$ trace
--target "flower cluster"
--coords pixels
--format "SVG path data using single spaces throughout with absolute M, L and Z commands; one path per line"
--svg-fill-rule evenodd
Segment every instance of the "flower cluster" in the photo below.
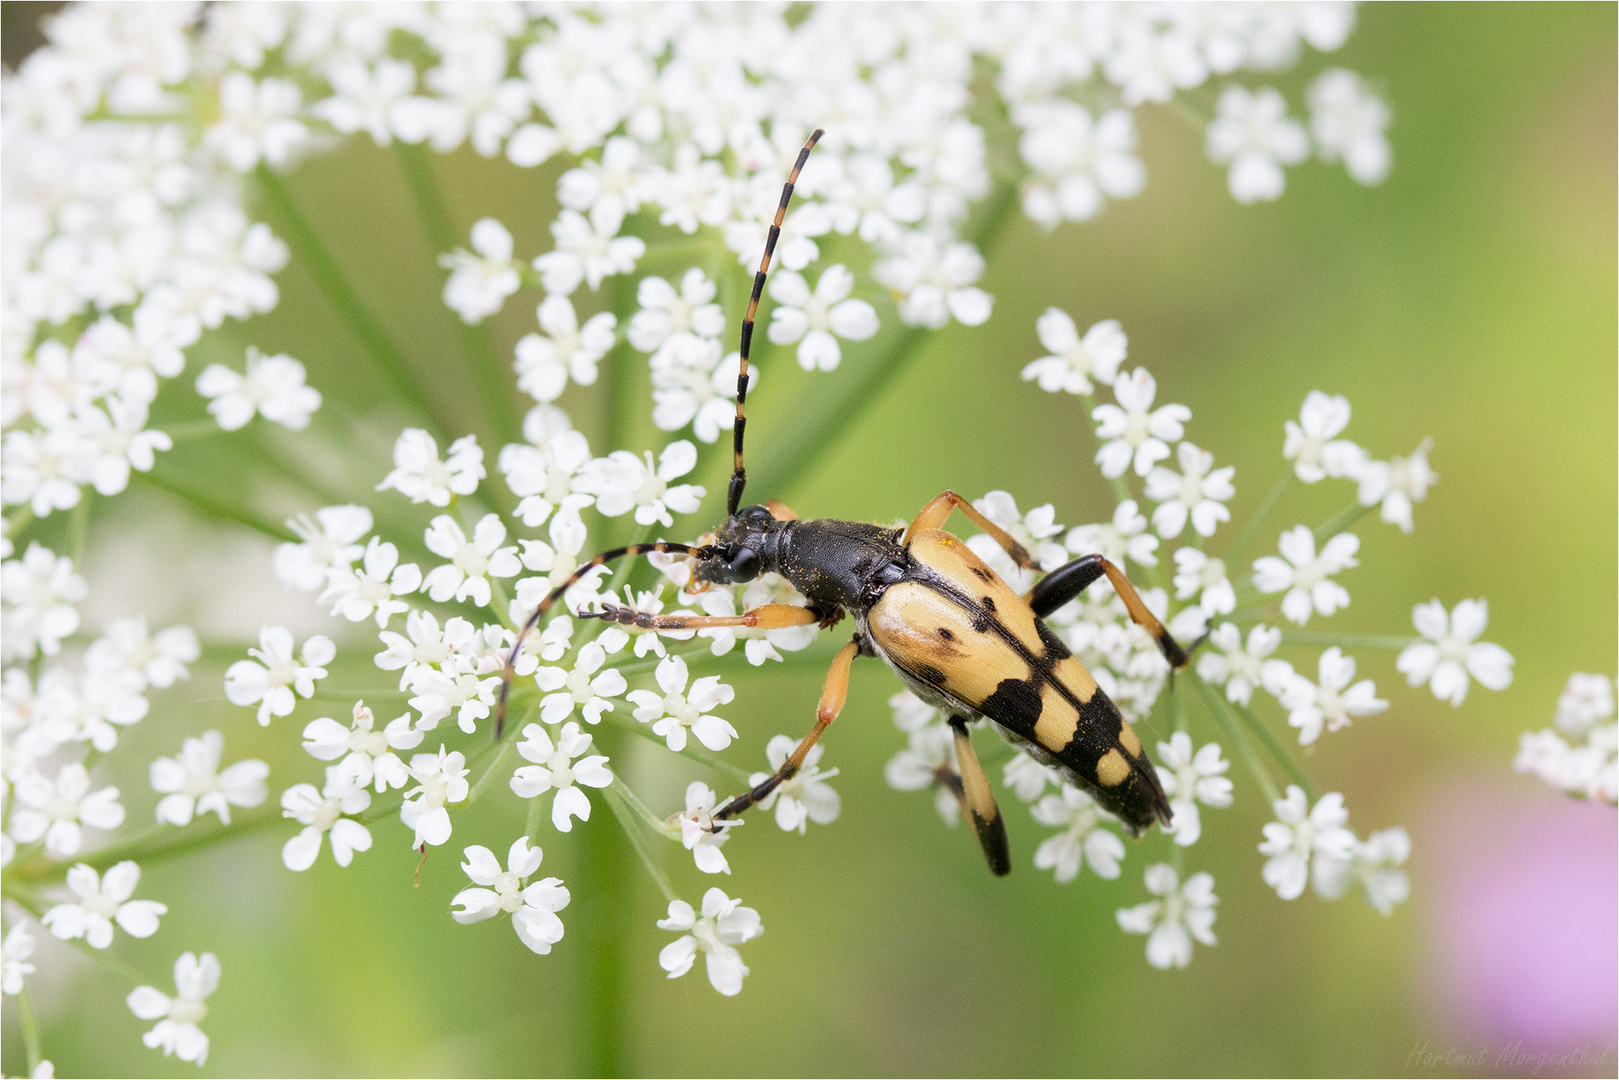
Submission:
M 1215 101 L 1201 131 L 1239 201 L 1276 198 L 1291 167 L 1313 153 L 1370 185 L 1389 171 L 1388 110 L 1355 74 L 1331 68 L 1309 83 L 1307 125 L 1274 90 L 1236 81 L 1340 46 L 1354 25 L 1350 4 L 1132 5 L 649 7 L 392 5 L 178 5 L 69 7 L 49 22 L 49 42 L 6 78 L 0 333 L 5 793 L 2 864 L 59 895 L 50 907 L 5 910 L 5 992 L 26 992 L 35 924 L 95 947 L 157 931 L 162 902 L 136 899 L 138 860 L 93 867 L 93 842 L 126 820 L 119 787 L 96 778 L 121 735 L 203 655 L 196 633 L 131 616 L 83 631 L 83 553 L 54 551 L 64 532 L 84 537 L 85 485 L 114 496 L 139 477 L 205 511 L 278 536 L 274 576 L 327 611 L 332 632 L 305 636 L 264 616 L 256 646 L 224 672 L 224 697 L 267 727 L 296 713 L 311 772 L 279 790 L 284 866 L 304 871 L 327 849 L 340 867 L 379 842 L 442 847 L 478 797 L 524 800 L 531 825 L 500 860 L 483 844 L 463 846 L 470 885 L 448 904 L 463 924 L 508 912 L 522 944 L 539 954 L 561 941 L 569 889 L 537 874 L 540 832 L 624 826 L 644 852 L 680 843 L 701 873 L 728 872 L 723 846 L 737 831 L 714 788 L 691 780 L 683 809 L 660 817 L 611 768 L 609 728 L 744 784 L 766 777 L 717 757 L 741 737 L 721 713 L 736 691 L 700 667 L 737 649 L 755 667 L 808 647 L 817 627 L 645 633 L 576 617 L 611 598 L 648 613 L 723 615 L 804 600 L 773 574 L 742 586 L 701 588 L 685 559 L 665 558 L 638 581 L 591 562 L 611 538 L 695 533 L 701 457 L 734 425 L 739 357 L 727 347 L 792 163 L 811 128 L 827 129 L 781 228 L 761 339 L 817 375 L 878 361 L 877 343 L 991 318 L 994 298 L 980 286 L 989 231 L 1015 209 L 1043 228 L 1089 219 L 1145 186 L 1133 109 L 1145 103 Z M 318 366 L 209 333 L 277 307 L 276 274 L 294 257 L 313 265 L 332 299 L 351 295 L 281 178 L 301 157 L 362 134 L 378 145 L 471 151 L 522 169 L 559 166 L 549 247 L 525 252 L 497 216 L 480 217 L 461 249 L 436 252 L 446 308 L 475 326 L 518 297 L 537 321 L 506 358 L 528 400 L 518 439 L 494 453 L 436 413 L 430 396 L 394 371 L 421 420 L 401 430 L 372 491 L 331 496 L 307 483 L 288 529 L 165 473 L 182 438 L 240 447 L 259 417 L 315 445 Z M 1230 518 L 1234 471 L 1186 437 L 1192 412 L 1158 396 L 1117 322 L 1078 326 L 1056 309 L 1038 323 L 1047 354 L 1023 372 L 1044 389 L 1081 396 L 1098 431 L 1096 462 L 1121 495 L 1108 521 L 1067 528 L 1050 503 L 1022 513 L 1010 492 L 990 492 L 976 505 L 1037 555 L 1041 572 L 1096 551 L 1145 577 L 1144 601 L 1187 643 L 1211 634 L 1196 671 L 1245 751 L 1255 689 L 1275 695 L 1306 744 L 1384 706 L 1339 648 L 1320 655 L 1316 682 L 1271 655 L 1294 627 L 1343 608 L 1358 547 L 1346 526 L 1293 530 L 1244 574 L 1240 541 L 1216 558 L 1205 545 Z M 1405 530 L 1433 481 L 1426 442 L 1408 457 L 1377 461 L 1342 438 L 1348 403 L 1313 393 L 1283 447 L 1299 480 L 1349 479 L 1359 502 Z M 211 812 L 227 836 L 233 813 L 270 800 L 267 765 L 226 760 L 224 733 L 208 730 L 138 768 L 159 797 L 149 851 Z M 1049 620 L 1132 721 L 1174 697 L 1157 646 L 1103 582 Z M 1002 774 L 1050 834 L 1033 857 L 1060 880 L 1118 876 L 1125 851 L 1107 814 L 1068 780 L 1024 755 Z M 734 995 L 748 972 L 736 948 L 760 933 L 759 914 L 714 888 L 692 907 L 648 856 L 678 938 L 658 958 L 673 978 L 704 954 L 713 987 Z M 1510 679 L 1510 657 L 1477 638 L 1483 608 L 1423 614 L 1399 670 L 1458 703 L 1470 677 L 1492 688 Z M 1213 881 L 1154 865 L 1145 879 L 1156 900 L 1120 913 L 1120 926 L 1147 934 L 1153 964 L 1185 964 L 1193 940 L 1212 945 Z M 142 985 L 127 1000 L 152 1046 L 201 1065 L 219 960 L 187 951 L 175 966 L 175 996 Z M 592 449 L 565 409 L 625 355 L 645 364 L 658 445 Z M 1211 833 L 1200 815 L 1234 798 L 1221 748 L 1177 726 L 1159 750 L 1177 852 Z M 899 704 L 908 744 L 887 770 L 896 787 L 933 789 L 948 820 L 956 750 L 941 719 L 914 699 Z M 789 833 L 834 822 L 841 805 L 817 749 L 761 806 Z M 342 718 L 318 715 L 322 682 L 361 632 L 377 634 L 375 687 Z M 1405 857 L 1385 833 L 1316 873 L 1321 895 Z M 345 302 L 356 340 L 387 367 L 386 337 Z M 566 585 L 561 604 L 519 646 L 517 631 L 545 596 Z M 981 537 L 971 544 L 1018 588 L 1034 582 Z M 247 211 L 253 192 L 282 207 L 283 238 Z M 501 753 L 480 755 L 503 704 L 514 718 Z M 795 744 L 783 734 L 751 757 L 777 771 Z
M 1522 734 L 1515 766 L 1519 772 L 1529 774 L 1568 794 L 1613 804 L 1619 801 L 1619 720 L 1615 719 L 1614 686 L 1608 675 L 1574 673 L 1558 700 L 1554 721 L 1555 727 Z

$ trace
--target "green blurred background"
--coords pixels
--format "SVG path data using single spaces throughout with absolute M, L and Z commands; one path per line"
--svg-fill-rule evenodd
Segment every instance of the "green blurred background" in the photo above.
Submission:
M 1496 1058 L 1413 1060 L 1412 1051 L 1502 1047 L 1510 1034 L 1469 1012 L 1445 966 L 1459 884 L 1521 821 L 1594 834 L 1612 859 L 1613 811 L 1569 804 L 1510 770 L 1520 731 L 1546 726 L 1569 672 L 1615 670 L 1616 436 L 1615 6 L 1611 5 L 1365 6 L 1347 47 L 1329 58 L 1370 78 L 1394 107 L 1392 177 L 1370 190 L 1317 163 L 1292 169 L 1277 204 L 1238 207 L 1194 128 L 1170 108 L 1138 110 L 1148 188 L 1093 222 L 1044 234 L 1015 218 L 987 254 L 996 314 L 985 327 L 941 332 L 815 458 L 784 462 L 771 437 L 857 381 L 884 341 L 848 348 L 835 375 L 804 376 L 784 350 L 765 349 L 751 414 L 753 495 L 782 497 L 804 515 L 893 520 L 942 491 L 1010 490 L 1024 509 L 1050 500 L 1068 525 L 1106 518 L 1112 506 L 1079 402 L 1019 382 L 1040 311 L 1057 304 L 1080 324 L 1117 317 L 1160 394 L 1194 410 L 1188 437 L 1237 469 L 1234 520 L 1243 522 L 1280 472 L 1281 426 L 1312 388 L 1348 395 L 1355 412 L 1347 434 L 1384 459 L 1432 436 L 1439 484 L 1417 509 L 1414 536 L 1366 518 L 1359 568 L 1343 577 L 1355 601 L 1330 629 L 1407 634 L 1414 603 L 1488 596 L 1491 639 L 1517 657 L 1514 685 L 1500 694 L 1474 689 L 1460 711 L 1403 684 L 1390 653 L 1352 650 L 1392 708 L 1322 740 L 1306 761 L 1322 790 L 1343 790 L 1358 833 L 1403 823 L 1413 834 L 1413 898 L 1386 921 L 1361 900 L 1280 902 L 1260 880 L 1256 845 L 1270 810 L 1238 767 L 1236 807 L 1204 814 L 1205 836 L 1187 862 L 1216 876 L 1219 942 L 1181 972 L 1156 972 L 1112 912 L 1144 899 L 1140 873 L 1168 850 L 1156 837 L 1130 850 L 1121 879 L 1057 885 L 1029 862 L 1044 830 L 1009 805 L 1015 873 L 992 880 L 965 831 L 942 829 L 928 798 L 887 789 L 881 766 L 904 741 L 888 720 L 895 679 L 875 663 L 856 667 L 848 708 L 824 743 L 845 803 L 841 819 L 800 839 L 758 818 L 727 847 L 735 873 L 716 882 L 672 856 L 677 888 L 693 902 L 713 883 L 760 910 L 767 933 L 742 950 L 752 972 L 740 998 L 721 999 L 698 971 L 670 983 L 656 965 L 664 900 L 632 860 L 609 912 L 578 884 L 600 823 L 546 843 L 546 868 L 575 886 L 564 942 L 547 958 L 521 949 L 505 919 L 462 928 L 445 916 L 464 842 L 503 849 L 523 820 L 515 799 L 494 796 L 465 814 L 410 888 L 416 857 L 396 819 L 373 827 L 378 846 L 345 872 L 323 859 L 303 876 L 280 867 L 281 826 L 187 858 L 149 865 L 141 892 L 171 906 L 158 937 L 117 947 L 153 984 L 168 989 L 173 958 L 187 948 L 219 954 L 225 975 L 204 1027 L 214 1044 L 204 1075 L 552 1074 L 592 1069 L 614 1055 L 624 1071 L 652 1075 L 1436 1074 L 1519 1071 Z M 393 153 L 353 142 L 294 173 L 289 187 L 448 409 L 471 430 L 490 430 L 466 382 L 456 326 L 436 295 L 440 278 Z M 303 266 L 293 263 L 274 315 L 204 340 L 189 369 L 253 343 L 302 358 L 329 402 L 315 430 L 331 441 L 307 466 L 338 496 L 357 497 L 384 472 L 397 419 L 371 413 L 379 389 Z M 144 1047 L 117 982 L 80 965 L 40 990 L 46 1051 L 62 1075 L 191 1073 Z M 270 760 L 276 788 L 318 775 L 294 739 L 311 706 L 263 731 L 219 699 L 220 651 L 128 734 L 134 760 L 174 751 L 182 734 L 222 727 L 230 755 Z M 520 254 L 543 250 L 556 168 L 523 173 L 465 152 L 431 161 L 461 237 L 486 212 L 512 227 Z M 813 659 L 759 672 L 735 657 L 712 668 L 737 685 L 738 762 L 752 764 L 770 735 L 806 729 L 823 670 Z M 165 460 L 173 472 L 250 494 L 271 518 L 316 505 L 196 444 Z M 611 1054 L 590 1046 L 590 957 L 621 948 L 628 1036 Z M 607 407 L 647 397 L 640 379 L 563 399 L 595 449 L 657 445 L 644 418 L 608 439 Z M 674 809 L 685 780 L 623 746 L 615 760 L 659 813 Z M 173 504 L 132 494 L 96 522 L 93 542 L 110 550 L 137 522 L 153 528 Z M 1295 490 L 1254 552 L 1295 521 L 1319 522 L 1346 498 L 1342 488 Z M 498 356 L 532 326 L 533 293 L 523 292 L 491 325 Z M 1613 1073 L 1612 1024 L 1581 1037 L 1605 1055 L 1558 1071 Z M 331 686 L 383 685 L 360 646 Z M 1273 81 L 1298 109 L 1319 57 Z M 139 774 L 119 779 L 134 822 L 156 801 Z M 9 1007 L 3 1069 L 23 1071 Z M 169 394 L 176 415 L 199 413 L 195 396 Z M 279 454 L 298 442 L 254 434 Z M 1197 741 L 1219 736 L 1199 713 Z

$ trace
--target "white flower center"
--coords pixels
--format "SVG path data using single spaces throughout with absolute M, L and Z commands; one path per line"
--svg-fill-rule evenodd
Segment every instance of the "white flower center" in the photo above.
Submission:
M 425 804 L 432 809 L 438 809 L 443 807 L 447 801 L 447 785 L 442 777 L 435 776 L 423 781 L 422 786 L 422 796 Z
M 568 691 L 579 704 L 589 701 L 594 695 L 591 686 L 591 678 L 589 673 L 575 667 L 568 675 L 565 684 Z
M 204 1001 L 195 998 L 179 997 L 171 1001 L 168 1012 L 169 1018 L 180 1024 L 198 1025 L 208 1015 L 208 1008 Z
M 374 758 L 386 753 L 388 749 L 386 737 L 383 733 L 370 730 L 356 729 L 351 733 L 349 744 L 351 749 Z
M 79 804 L 77 800 L 67 799 L 52 795 L 45 802 L 41 811 L 45 816 L 53 820 L 76 820 L 79 815 Z
M 1189 507 L 1202 500 L 1203 496 L 1203 477 L 1190 472 L 1181 478 L 1178 500 Z
M 1226 577 L 1226 570 L 1224 562 L 1220 559 L 1210 558 L 1205 564 L 1199 575 L 1199 581 L 1202 587 L 1207 588 L 1218 584 Z
M 115 917 L 121 905 L 118 901 L 98 890 L 81 898 L 80 905 L 87 910 L 110 920 Z
M 330 797 L 325 797 L 314 812 L 310 823 L 322 832 L 329 830 L 342 815 L 340 800 Z
M 663 707 L 666 714 L 684 726 L 690 726 L 696 722 L 700 715 L 700 710 L 688 702 L 683 694 L 678 692 L 667 695 L 664 700 Z
M 649 469 L 645 480 L 636 493 L 635 498 L 638 505 L 648 505 L 662 499 L 668 488 L 668 483 L 654 471 Z
M 699 918 L 690 932 L 698 944 L 700 950 L 706 953 L 714 951 L 722 945 L 718 937 L 716 920 L 709 918 Z
M 1318 560 L 1311 560 L 1296 568 L 1293 575 L 1293 587 L 1308 590 L 1327 577 L 1328 573 Z
M 521 894 L 522 887 L 520 878 L 509 869 L 497 875 L 493 883 L 493 888 L 500 898 L 499 902 L 501 909 L 509 913 L 520 909 L 523 905 Z
M 1132 446 L 1139 446 L 1150 436 L 1150 415 L 1144 411 L 1132 411 L 1127 414 L 1127 423 L 1122 438 Z
M 571 786 L 574 779 L 571 767 L 571 760 L 567 754 L 559 750 L 549 757 L 546 764 L 551 773 L 551 784 L 553 788 L 559 789 Z
M 1447 635 L 1438 642 L 1438 650 L 1443 658 L 1465 665 L 1470 651 L 1469 643 L 1453 636 Z
M 189 772 L 180 792 L 190 798 L 198 798 L 216 789 L 218 785 L 217 775 L 212 767 L 198 772 Z
M 486 574 L 489 566 L 489 560 L 473 546 L 469 544 L 461 547 L 457 552 L 453 560 L 455 565 L 470 577 L 481 577 Z

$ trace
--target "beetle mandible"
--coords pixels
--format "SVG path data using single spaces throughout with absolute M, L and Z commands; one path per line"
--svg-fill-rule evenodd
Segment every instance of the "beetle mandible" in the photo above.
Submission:
M 1099 554 L 1080 557 L 1048 573 L 1021 597 L 964 543 L 941 528 L 958 509 L 995 540 L 1020 568 L 1036 568 L 1025 547 L 953 491 L 935 497 L 904 529 L 833 519 L 802 520 L 780 502 L 740 507 L 746 476 L 744 465 L 745 405 L 754 319 L 795 182 L 823 131 L 817 128 L 803 146 L 784 186 L 742 322 L 733 451 L 725 520 L 708 543 L 693 545 L 661 541 L 615 548 L 595 555 L 544 598 L 519 632 L 505 664 L 497 709 L 497 738 L 502 730 L 515 663 L 526 637 L 572 585 L 609 560 L 655 552 L 690 555 L 695 581 L 738 585 L 775 571 L 807 599 L 807 606 L 768 604 L 731 616 L 654 615 L 611 604 L 579 615 L 654 631 L 736 626 L 768 630 L 815 623 L 827 629 L 850 612 L 856 631 L 834 658 L 824 684 L 814 726 L 774 774 L 713 812 L 717 822 L 738 816 L 799 772 L 809 751 L 844 706 L 852 661 L 858 656 L 880 656 L 917 696 L 949 717 L 960 771 L 940 774 L 972 821 L 992 871 L 1000 876 L 1011 870 L 1007 835 L 987 777 L 969 741 L 968 719 L 987 717 L 1012 741 L 1091 795 L 1136 835 L 1172 816 L 1161 785 L 1137 734 L 1084 666 L 1042 620 L 1105 574 L 1135 621 L 1150 633 L 1174 670 L 1186 666 L 1188 655 L 1146 606 L 1119 568 Z

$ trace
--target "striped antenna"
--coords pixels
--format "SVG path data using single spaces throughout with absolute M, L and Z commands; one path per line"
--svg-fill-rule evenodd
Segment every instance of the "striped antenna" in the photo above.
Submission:
M 750 347 L 756 312 L 790 199 L 799 175 L 813 149 L 825 132 L 817 128 L 810 136 L 800 152 L 784 186 L 774 220 L 769 230 L 762 258 L 754 280 L 751 296 L 742 325 L 736 411 L 733 438 L 734 470 L 729 483 L 727 503 L 727 517 L 735 517 L 746 482 L 746 474 L 744 466 L 745 400 L 749 378 Z
M 504 665 L 496 709 L 495 739 L 500 739 L 504 730 L 509 692 L 515 675 L 515 664 L 526 638 L 567 590 L 596 568 L 621 557 L 657 552 L 662 553 L 689 554 L 698 551 L 696 547 L 679 543 L 660 541 L 630 545 L 602 552 L 580 566 L 561 584 L 547 594 L 519 631 Z

